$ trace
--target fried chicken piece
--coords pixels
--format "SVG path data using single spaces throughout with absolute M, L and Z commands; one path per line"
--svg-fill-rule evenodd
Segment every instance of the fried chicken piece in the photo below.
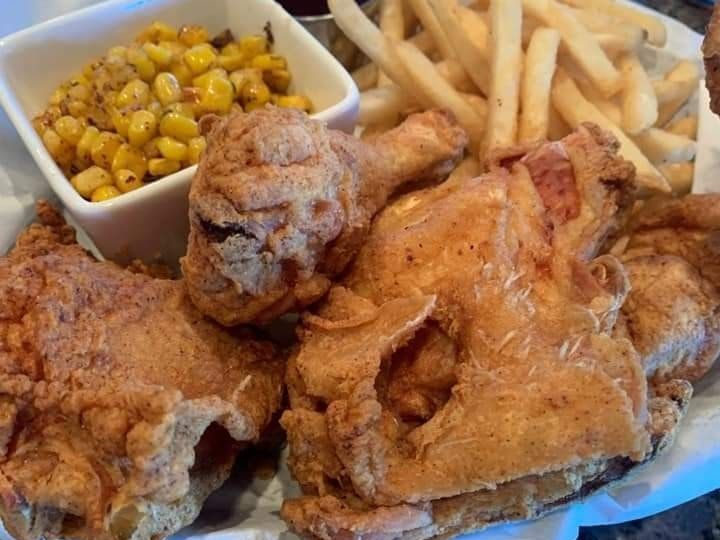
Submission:
M 716 113 L 720 115 L 720 5 L 716 4 L 708 26 L 702 49 L 704 58 L 706 74 L 706 83 L 711 99 L 711 109 Z
M 610 335 L 630 288 L 626 271 L 614 256 L 597 255 L 600 245 L 624 220 L 634 192 L 634 167 L 617 156 L 618 142 L 594 126 L 587 125 L 559 142 L 514 148 L 497 155 L 489 173 L 479 177 L 460 175 L 442 185 L 403 196 L 379 214 L 348 275 L 314 314 L 304 317 L 299 351 L 291 358 L 287 380 L 292 408 L 281 417 L 291 445 L 290 467 L 307 496 L 284 504 L 282 514 L 297 533 L 318 538 L 422 538 L 457 534 L 495 522 L 534 517 L 593 491 L 650 459 L 672 435 L 691 388 L 686 382 L 673 382 L 678 401 L 650 392 L 640 359 L 629 340 Z
M 451 170 L 468 143 L 465 133 L 448 114 L 436 110 L 410 116 L 403 124 L 368 143 L 330 129 L 295 110 L 269 108 L 204 122 L 211 125 L 207 146 L 190 191 L 190 232 L 187 256 L 181 262 L 193 301 L 202 312 L 227 326 L 248 322 L 264 322 L 321 298 L 330 286 L 330 279 L 343 271 L 363 241 L 372 218 L 396 189 L 409 181 L 440 178 Z
M 42 205 L 38 212 L 43 225 L 35 224 L 19 236 L 16 247 L 0 261 L 0 513 L 7 529 L 18 540 L 71 538 L 77 540 L 158 540 L 166 537 L 194 520 L 207 496 L 227 478 L 239 448 L 257 440 L 280 406 L 283 366 L 272 346 L 241 332 L 232 333 L 204 319 L 190 302 L 183 282 L 157 279 L 94 260 L 75 242 L 73 233 L 54 210 Z
M 680 199 L 650 201 L 632 221 L 630 228 L 631 234 L 625 258 L 632 287 L 629 297 L 622 309 L 623 319 L 616 333 L 630 337 L 641 356 L 648 376 L 660 380 L 679 378 L 696 381 L 710 369 L 720 353 L 720 248 L 720 196 L 716 194 L 690 195 Z

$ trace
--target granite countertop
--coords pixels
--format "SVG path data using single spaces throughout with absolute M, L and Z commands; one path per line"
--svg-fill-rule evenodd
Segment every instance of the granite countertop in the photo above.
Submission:
M 645 519 L 619 525 L 583 528 L 580 533 L 578 540 L 720 540 L 720 489 L 714 492 L 667 511 Z M 681 21 L 699 33 L 704 33 L 710 14 L 710 8 L 697 4 L 690 3 L 685 0 L 640 0 L 641 3 Z

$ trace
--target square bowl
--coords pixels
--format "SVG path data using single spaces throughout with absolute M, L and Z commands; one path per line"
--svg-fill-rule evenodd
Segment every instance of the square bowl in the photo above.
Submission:
M 179 27 L 183 24 L 201 24 L 207 26 L 212 36 L 228 27 L 237 36 L 261 32 L 269 22 L 275 39 L 274 51 L 287 58 L 293 78 L 292 91 L 310 96 L 318 113 L 311 115 L 332 128 L 352 132 L 356 122 L 359 102 L 358 91 L 351 77 L 334 57 L 308 32 L 277 4 L 269 0 L 110 0 L 27 29 L 0 40 L 0 101 L 21 137 L 55 193 L 74 219 L 88 234 L 104 257 L 123 263 L 135 258 L 174 265 L 185 252 L 188 231 L 187 196 L 196 167 L 189 167 L 119 197 L 100 203 L 89 202 L 78 194 L 45 148 L 31 122 L 32 118 L 43 111 L 53 90 L 88 63 L 100 57 L 111 46 L 130 43 L 141 29 L 157 19 Z

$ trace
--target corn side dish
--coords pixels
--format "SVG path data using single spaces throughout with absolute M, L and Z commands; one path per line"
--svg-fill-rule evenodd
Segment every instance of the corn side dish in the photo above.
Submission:
M 105 201 L 141 187 L 146 183 L 197 163 L 206 143 L 198 128 L 198 120 L 207 113 L 225 115 L 233 111 L 249 111 L 267 104 L 312 111 L 312 102 L 305 96 L 288 94 L 292 78 L 285 58 L 272 52 L 272 44 L 266 35 L 249 35 L 236 39 L 228 29 L 211 39 L 207 28 L 199 25 L 184 25 L 178 30 L 163 22 L 155 22 L 142 31 L 132 45 L 111 47 L 100 60 L 90 63 L 54 91 L 44 112 L 33 119 L 33 124 L 48 151 L 82 197 L 94 202 Z

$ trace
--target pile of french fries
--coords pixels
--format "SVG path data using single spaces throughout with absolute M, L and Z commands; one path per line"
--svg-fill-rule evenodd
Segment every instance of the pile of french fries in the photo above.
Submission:
M 497 149 L 520 143 L 560 139 L 583 122 L 592 122 L 613 133 L 621 144 L 621 154 L 636 165 L 638 183 L 644 192 L 686 193 L 691 189 L 696 145 L 697 116 L 688 113 L 685 105 L 695 92 L 701 75 L 699 63 L 683 59 L 660 80 L 652 80 L 638 57 L 643 46 L 662 47 L 666 41 L 666 30 L 662 20 L 614 0 L 477 0 L 468 6 L 463 0 L 382 0 L 378 24 L 367 17 L 353 0 L 329 0 L 329 5 L 339 27 L 372 61 L 352 74 L 361 92 L 360 123 L 367 135 L 394 127 L 409 112 L 434 107 L 449 109 L 468 132 L 475 157 L 483 164 Z

